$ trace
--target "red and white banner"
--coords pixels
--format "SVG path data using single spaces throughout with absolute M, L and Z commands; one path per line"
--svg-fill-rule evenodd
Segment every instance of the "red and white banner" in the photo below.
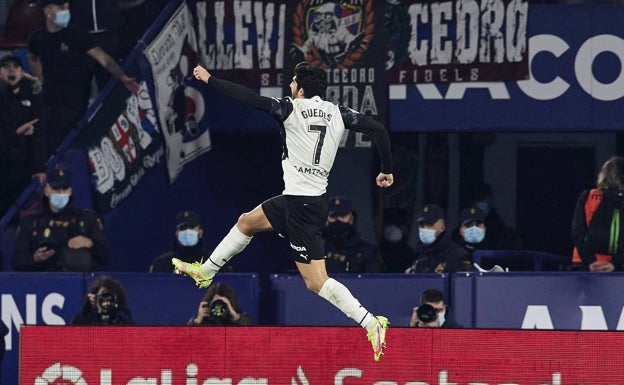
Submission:
M 199 385 L 263 384 L 300 385 L 399 385 L 484 385 L 488 384 L 523 385 L 624 385 L 624 359 L 620 349 L 624 344 L 624 334 L 613 332 L 412 329 L 408 328 L 391 328 L 387 335 L 388 349 L 380 362 L 373 361 L 373 353 L 364 331 L 358 327 L 75 327 L 23 326 L 20 336 L 20 385 L 68 384 L 93 385 Z

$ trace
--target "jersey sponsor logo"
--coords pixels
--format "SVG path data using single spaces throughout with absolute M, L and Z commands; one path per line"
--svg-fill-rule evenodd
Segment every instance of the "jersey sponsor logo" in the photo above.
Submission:
M 317 168 L 305 167 L 293 165 L 294 168 L 297 172 L 305 174 L 319 176 L 327 178 L 329 175 L 329 171 L 318 169 Z

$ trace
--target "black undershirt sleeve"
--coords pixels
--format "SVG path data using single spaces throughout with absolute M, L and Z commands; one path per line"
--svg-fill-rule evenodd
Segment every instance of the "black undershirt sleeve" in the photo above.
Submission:
M 392 159 L 390 142 L 388 133 L 384 125 L 368 116 L 354 110 L 341 106 L 340 107 L 340 111 L 346 128 L 349 129 L 366 134 L 374 141 L 379 155 L 381 164 L 380 171 L 386 174 L 392 174 Z
M 239 84 L 211 76 L 208 81 L 208 84 L 224 94 L 232 97 L 257 109 L 270 113 L 272 112 L 273 108 L 274 99 L 258 95 L 257 93 L 246 87 Z

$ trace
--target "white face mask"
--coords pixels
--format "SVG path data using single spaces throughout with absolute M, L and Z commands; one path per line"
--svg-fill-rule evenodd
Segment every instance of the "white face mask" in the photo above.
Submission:
M 179 231 L 178 236 L 178 240 L 181 245 L 187 247 L 196 246 L 199 240 L 199 232 L 195 230 L 190 229 L 186 229 L 186 230 Z
M 436 240 L 436 230 L 434 229 L 425 229 L 421 228 L 420 230 L 419 228 L 419 237 L 422 243 L 426 245 L 428 245 L 432 243 Z
M 444 324 L 445 320 L 445 311 L 438 313 L 438 322 L 440 327 Z
M 56 11 L 54 22 L 54 24 L 61 28 L 65 28 L 68 26 L 71 16 L 70 11 L 68 10 L 61 10 L 57 12 Z
M 61 210 L 66 207 L 69 201 L 70 195 L 68 194 L 58 193 L 54 193 L 50 195 L 49 201 L 52 206 L 58 210 Z
M 477 244 L 483 241 L 483 240 L 485 236 L 485 232 L 482 228 L 475 226 L 473 226 L 468 228 L 464 229 L 464 235 L 463 235 L 465 242 L 473 244 Z

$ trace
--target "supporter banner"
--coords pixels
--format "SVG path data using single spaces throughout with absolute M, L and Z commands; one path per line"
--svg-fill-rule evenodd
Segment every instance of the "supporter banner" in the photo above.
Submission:
M 337 385 L 356 384 L 395 385 L 402 384 L 425 385 L 511 384 L 524 385 L 549 384 L 624 385 L 621 351 L 624 334 L 612 332 L 582 332 L 471 330 L 392 328 L 387 332 L 387 350 L 380 362 L 374 362 L 371 347 L 362 328 L 264 327 L 47 327 L 27 326 L 22 330 L 20 357 L 20 384 L 138 385 L 142 384 L 165 385 L 181 384 L 228 385 L 274 384 L 309 385 L 333 384 Z
M 293 75 L 292 69 L 300 61 L 307 60 L 326 70 L 328 83 L 327 98 L 336 103 L 359 111 L 385 123 L 386 117 L 387 89 L 386 74 L 382 58 L 386 52 L 386 40 L 384 36 L 384 16 L 385 2 L 369 0 L 354 0 L 338 2 L 315 0 L 300 0 L 287 3 L 286 24 L 289 28 L 285 45 L 287 51 L 284 62 L 285 72 L 289 75 L 284 84 L 285 95 L 290 95 L 290 79 Z M 347 138 L 348 130 L 342 144 L 351 147 L 371 147 L 371 142 L 360 134 Z
M 104 212 L 114 208 L 127 198 L 147 172 L 160 162 L 164 152 L 152 102 L 149 95 L 145 81 L 141 81 L 139 93 L 128 97 L 128 91 L 120 84 L 116 84 L 81 133 L 86 139 L 85 145 L 91 181 L 94 204 L 98 211 Z
M 618 4 L 598 4 L 587 2 L 583 4 L 531 4 L 531 13 L 528 23 L 529 53 L 528 57 L 531 74 L 530 79 L 508 82 L 458 82 L 447 84 L 419 84 L 408 86 L 393 79 L 389 92 L 392 113 L 389 124 L 394 131 L 468 131 L 483 130 L 499 132 L 538 131 L 544 132 L 597 131 L 620 131 L 624 125 L 624 109 L 620 108 L 624 93 L 624 30 L 621 26 L 624 15 L 624 7 Z M 493 4 L 488 1 L 480 4 Z
M 172 184 L 185 165 L 200 155 L 210 150 L 211 142 L 207 120 L 206 104 L 201 89 L 202 83 L 194 81 L 192 71 L 199 61 L 193 19 L 185 2 L 173 14 L 161 31 L 145 49 L 144 54 L 149 66 L 149 74 L 153 79 L 153 90 L 158 119 L 166 145 L 167 169 Z
M 259 1 L 214 1 L 186 0 L 197 20 L 200 63 L 217 76 L 242 83 L 251 88 L 260 88 L 262 92 L 274 94 L 282 92 L 280 88 L 284 83 L 283 73 L 284 21 L 287 0 Z
M 527 0 L 508 0 L 492 1 L 456 0 L 450 1 L 408 0 L 400 2 L 388 2 L 387 9 L 388 41 L 388 52 L 386 66 L 390 84 L 431 83 L 441 83 L 475 81 L 505 81 L 525 79 L 529 78 L 527 39 L 527 26 L 529 7 Z

